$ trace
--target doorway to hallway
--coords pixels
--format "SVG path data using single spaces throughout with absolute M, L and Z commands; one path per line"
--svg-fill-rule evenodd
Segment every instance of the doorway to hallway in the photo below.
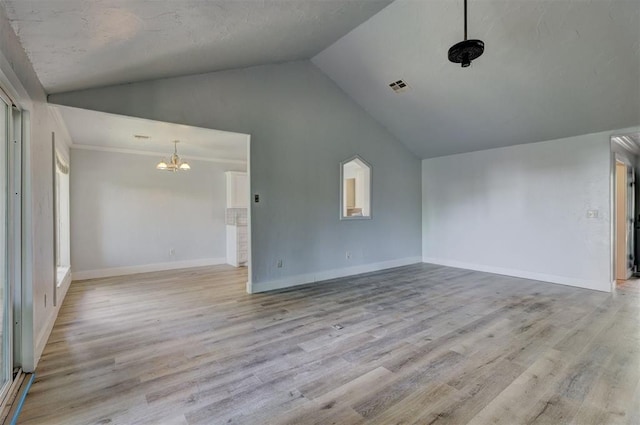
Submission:
M 615 171 L 615 277 L 617 282 L 624 282 L 632 275 L 634 267 L 634 239 L 633 235 L 634 211 L 634 183 L 635 175 L 633 167 L 617 159 Z
M 612 197 L 611 201 L 612 213 L 612 276 L 613 282 L 618 283 L 624 282 L 638 271 L 637 259 L 638 255 L 638 232 L 636 216 L 638 197 L 636 181 L 636 170 L 640 164 L 640 133 L 613 135 L 611 139 L 612 163 Z

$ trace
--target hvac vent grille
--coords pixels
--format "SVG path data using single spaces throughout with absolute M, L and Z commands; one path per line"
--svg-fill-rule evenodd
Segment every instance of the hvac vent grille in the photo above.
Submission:
M 397 93 L 405 91 L 408 89 L 408 85 L 405 81 L 401 80 L 397 80 L 389 84 L 389 86 L 393 91 Z

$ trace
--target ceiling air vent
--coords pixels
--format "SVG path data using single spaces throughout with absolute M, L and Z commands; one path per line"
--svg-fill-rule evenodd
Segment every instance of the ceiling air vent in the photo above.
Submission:
M 394 92 L 399 93 L 405 91 L 408 87 L 407 83 L 402 80 L 397 80 L 397 81 L 390 83 L 389 86 Z
M 134 134 L 133 137 L 138 140 L 145 140 L 150 139 L 150 136 L 138 134 Z

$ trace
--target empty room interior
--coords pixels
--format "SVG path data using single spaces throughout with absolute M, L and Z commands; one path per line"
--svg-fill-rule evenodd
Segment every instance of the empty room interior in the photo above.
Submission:
M 0 423 L 32 425 L 361 424 L 640 424 L 640 195 L 635 178 L 640 169 L 640 3 L 636 0 L 209 0 L 0 0 L 0 273 Z

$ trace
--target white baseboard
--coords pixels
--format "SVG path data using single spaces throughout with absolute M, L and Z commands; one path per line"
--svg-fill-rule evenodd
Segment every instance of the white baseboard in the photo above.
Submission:
M 313 273 L 303 274 L 287 277 L 282 279 L 256 283 L 251 284 L 251 293 L 256 293 L 292 287 L 332 279 L 360 274 L 413 264 L 422 262 L 421 257 L 408 257 L 406 258 L 398 259 L 343 268 L 321 271 Z
M 546 282 L 565 285 L 606 292 L 611 292 L 608 282 L 603 282 L 592 280 L 580 279 L 534 272 L 523 271 L 519 270 L 462 262 L 454 260 L 443 259 L 430 257 L 424 257 L 422 262 L 452 267 L 485 272 L 496 274 Z
M 61 283 L 57 288 L 56 293 L 56 306 L 51 311 L 46 321 L 46 325 L 41 329 L 40 333 L 36 336 L 36 340 L 34 352 L 34 364 L 37 364 L 43 352 L 49 337 L 52 331 L 61 306 L 72 281 L 72 276 L 70 272 L 67 272 Z
M 80 280 L 118 276 L 149 272 L 171 270 L 176 269 L 225 264 L 227 258 L 221 257 L 219 258 L 208 258 L 193 260 L 179 261 L 141 265 L 109 268 L 92 270 L 78 271 L 73 271 L 73 280 Z

